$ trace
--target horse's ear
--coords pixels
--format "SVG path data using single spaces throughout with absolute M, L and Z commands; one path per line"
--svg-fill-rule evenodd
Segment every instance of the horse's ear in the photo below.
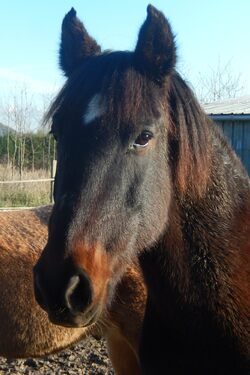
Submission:
M 101 48 L 92 37 L 90 37 L 82 23 L 76 16 L 76 12 L 73 7 L 66 15 L 63 20 L 62 24 L 61 41 L 60 47 L 59 58 L 60 66 L 64 72 L 66 76 L 70 76 L 79 65 L 84 59 L 84 58 L 98 54 L 101 52 Z
M 176 61 L 176 48 L 173 34 L 169 23 L 163 14 L 151 5 L 148 5 L 147 10 L 147 17 L 140 30 L 137 45 L 135 51 L 135 61 L 137 68 L 158 82 L 163 80 L 166 75 L 174 68 Z

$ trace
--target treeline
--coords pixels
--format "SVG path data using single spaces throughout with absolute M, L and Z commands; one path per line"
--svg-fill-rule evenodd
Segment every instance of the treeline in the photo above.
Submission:
M 18 169 L 21 178 L 23 170 L 29 170 L 34 171 L 39 169 L 50 170 L 51 162 L 56 157 L 56 148 L 55 141 L 51 135 L 40 132 L 36 133 L 30 132 L 24 133 L 10 132 L 0 137 L 0 163 L 8 166 L 14 169 Z

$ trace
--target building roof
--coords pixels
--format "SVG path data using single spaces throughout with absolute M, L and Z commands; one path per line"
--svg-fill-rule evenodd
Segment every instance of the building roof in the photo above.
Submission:
M 208 115 L 250 115 L 250 95 L 248 95 L 243 97 L 234 99 L 230 99 L 228 100 L 215 102 L 211 103 L 207 103 L 203 104 L 203 107 Z

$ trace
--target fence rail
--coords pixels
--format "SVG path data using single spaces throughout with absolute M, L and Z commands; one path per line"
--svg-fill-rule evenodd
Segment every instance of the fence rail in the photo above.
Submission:
M 53 203 L 53 190 L 54 178 L 46 178 L 42 179 L 38 179 L 22 180 L 12 180 L 0 181 L 0 185 L 14 184 L 33 183 L 46 182 L 50 182 L 51 186 L 50 187 L 50 204 Z M 0 207 L 0 211 L 7 211 L 16 210 L 31 209 L 35 207 L 25 206 L 26 207 L 22 206 L 19 207 L 13 206 L 9 207 Z
M 52 159 L 51 165 L 50 178 L 31 179 L 27 179 L 21 180 L 23 179 L 15 180 L 4 180 L 0 181 L 0 186 L 11 184 L 18 184 L 20 185 L 32 183 L 37 183 L 46 182 L 50 183 L 50 203 L 53 203 L 53 191 L 55 178 L 56 166 L 57 163 L 55 159 L 53 161 Z M 21 209 L 27 208 L 32 208 L 34 207 L 29 207 L 25 206 L 27 207 L 0 207 L 0 210 Z
M 21 183 L 19 184 L 25 183 L 42 182 L 53 182 L 54 180 L 54 178 L 48 178 L 44 179 L 38 179 L 22 180 L 12 180 L 0 181 L 0 184 L 6 184 Z
M 30 207 L 32 206 L 26 207 L 28 206 L 19 206 L 15 207 L 0 207 L 0 212 L 18 211 L 21 210 L 29 210 L 37 208 L 36 206 Z

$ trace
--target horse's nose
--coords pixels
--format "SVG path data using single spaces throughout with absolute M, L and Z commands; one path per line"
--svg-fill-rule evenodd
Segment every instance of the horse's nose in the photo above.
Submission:
M 83 269 L 77 269 L 75 273 L 70 277 L 65 289 L 64 295 L 64 299 L 66 306 L 69 310 L 71 312 L 75 314 L 77 313 L 84 312 L 91 303 L 93 294 L 92 285 L 91 281 L 86 273 Z
M 75 316 L 80 313 L 84 313 L 85 311 L 92 302 L 93 296 L 93 290 L 91 281 L 85 271 L 80 268 L 71 269 L 70 273 L 67 272 L 62 281 L 55 286 L 50 284 L 44 280 L 43 274 L 40 274 L 40 270 L 39 267 L 35 266 L 34 271 L 34 291 L 36 300 L 40 306 L 50 314 L 57 313 L 59 319 L 58 311 L 63 311 L 65 315 L 70 316 L 70 315 Z

